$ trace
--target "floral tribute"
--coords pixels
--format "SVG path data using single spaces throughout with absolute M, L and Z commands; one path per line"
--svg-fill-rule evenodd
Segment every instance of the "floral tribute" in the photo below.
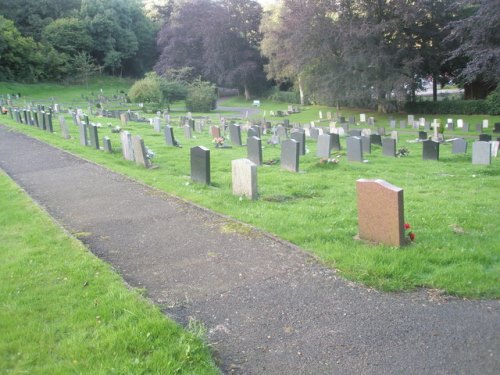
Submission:
M 411 227 L 409 223 L 405 223 L 404 226 L 405 231 L 407 231 L 406 235 L 408 236 L 411 241 L 414 241 L 415 239 L 415 234 L 412 230 L 411 232 Z

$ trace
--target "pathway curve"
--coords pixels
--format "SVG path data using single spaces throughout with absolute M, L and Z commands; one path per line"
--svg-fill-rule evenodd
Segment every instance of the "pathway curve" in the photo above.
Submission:
M 191 318 L 204 322 L 223 373 L 241 374 L 493 374 L 500 372 L 499 301 L 466 301 L 436 296 L 425 290 L 416 293 L 396 294 L 382 293 L 345 281 L 294 246 L 255 230 L 232 232 L 229 219 L 170 196 L 0 125 L 0 166 L 57 220 L 70 231 L 89 233 L 83 240 L 95 254 L 111 264 L 132 286 L 146 288 L 148 295 L 170 316 L 184 324 Z

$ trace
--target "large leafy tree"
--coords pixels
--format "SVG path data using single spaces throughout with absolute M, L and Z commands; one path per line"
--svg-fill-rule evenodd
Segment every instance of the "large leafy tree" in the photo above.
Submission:
M 266 80 L 263 72 L 262 59 L 259 52 L 259 46 L 261 37 L 258 29 L 262 12 L 260 5 L 255 1 L 229 0 L 220 1 L 202 0 L 189 0 L 179 4 L 177 8 L 163 26 L 158 35 L 158 45 L 161 55 L 155 69 L 159 74 L 163 74 L 169 69 L 174 68 L 191 67 L 205 78 L 224 86 L 235 87 L 242 89 L 247 97 L 264 87 Z

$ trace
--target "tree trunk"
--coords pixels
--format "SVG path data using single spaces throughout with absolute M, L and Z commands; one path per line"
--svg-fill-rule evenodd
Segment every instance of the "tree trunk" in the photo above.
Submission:
M 245 98 L 246 100 L 250 100 L 251 98 L 250 92 L 247 85 L 248 84 L 244 84 L 244 92 Z
M 300 99 L 300 103 L 303 107 L 304 103 L 304 93 L 302 85 L 302 82 L 299 74 L 298 80 L 299 90 Z
M 437 76 L 435 73 L 432 77 L 433 81 L 432 87 L 433 91 L 433 101 L 436 102 L 437 100 Z

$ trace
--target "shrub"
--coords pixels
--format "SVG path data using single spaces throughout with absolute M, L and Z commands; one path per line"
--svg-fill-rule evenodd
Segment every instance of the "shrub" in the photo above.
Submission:
M 488 109 L 488 113 L 491 115 L 500 115 L 500 84 L 495 90 L 488 95 L 485 101 Z
M 441 101 L 433 102 L 428 101 L 416 102 L 407 102 L 405 105 L 405 110 L 409 113 L 432 114 L 461 114 L 465 115 L 480 114 L 485 114 L 490 113 L 488 104 L 486 100 L 445 100 Z
M 132 102 L 139 103 L 163 103 L 163 97 L 159 82 L 151 77 L 147 77 L 141 80 L 136 81 L 129 91 L 128 95 Z
M 216 107 L 216 102 L 217 98 L 216 91 L 216 87 L 211 83 L 202 81 L 199 79 L 189 85 L 187 91 L 186 103 L 186 107 L 189 111 L 196 112 L 208 112 Z
M 270 93 L 268 97 L 268 99 L 279 102 L 282 102 L 296 104 L 300 104 L 300 96 L 298 92 L 290 91 L 281 91 L 277 88 L 273 88 Z

